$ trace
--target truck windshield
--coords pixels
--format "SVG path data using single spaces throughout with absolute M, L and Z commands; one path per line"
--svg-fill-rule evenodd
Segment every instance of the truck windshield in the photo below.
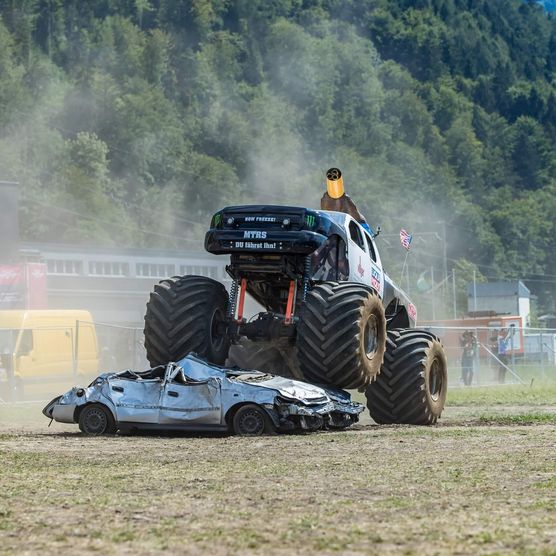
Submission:
M 336 235 L 331 235 L 326 242 L 311 254 L 312 278 L 315 281 L 338 280 L 347 280 L 349 276 L 349 265 L 346 253 L 346 245 L 342 238 Z

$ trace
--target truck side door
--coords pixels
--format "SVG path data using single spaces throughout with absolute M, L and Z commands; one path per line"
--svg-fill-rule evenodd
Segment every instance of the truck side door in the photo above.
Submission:
M 383 298 L 384 294 L 384 275 L 379 255 L 374 241 L 369 233 L 364 232 L 364 236 L 366 241 L 370 258 L 370 269 L 371 273 L 370 277 L 371 281 L 371 287 L 376 290 L 380 297 Z
M 349 218 L 347 222 L 348 228 L 348 252 L 350 273 L 349 280 L 371 286 L 371 270 L 370 257 L 368 251 L 368 247 L 363 236 L 363 232 L 361 226 L 354 220 Z

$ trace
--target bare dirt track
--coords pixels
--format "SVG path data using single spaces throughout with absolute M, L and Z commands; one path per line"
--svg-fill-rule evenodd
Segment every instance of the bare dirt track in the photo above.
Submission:
M 150 554 L 164 552 L 183 554 L 295 554 L 330 553 L 355 554 L 556 554 L 556 421 L 548 403 L 532 413 L 511 405 L 510 421 L 484 418 L 484 410 L 461 405 L 448 411 L 442 425 L 434 428 L 361 425 L 344 433 L 324 433 L 256 438 L 175 436 L 82 437 L 75 426 L 51 425 L 37 414 L 39 406 L 31 404 L 0 411 L 0 554 L 49 554 L 71 552 L 113 554 Z

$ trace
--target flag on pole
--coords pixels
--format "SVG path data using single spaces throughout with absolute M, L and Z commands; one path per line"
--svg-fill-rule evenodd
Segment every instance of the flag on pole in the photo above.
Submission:
M 401 229 L 400 234 L 400 240 L 403 247 L 407 250 L 409 250 L 410 246 L 413 236 L 406 231 L 405 229 Z

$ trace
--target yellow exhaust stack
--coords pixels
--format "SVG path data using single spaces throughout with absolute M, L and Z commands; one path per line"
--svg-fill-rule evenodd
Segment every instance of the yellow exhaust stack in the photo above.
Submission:
M 344 189 L 342 174 L 340 169 L 334 167 L 329 169 L 326 173 L 327 190 L 321 199 L 321 210 L 335 211 L 347 213 L 363 225 L 367 226 L 365 218 L 358 210 L 356 206 Z
M 331 168 L 326 172 L 327 184 L 327 191 L 329 196 L 333 199 L 337 199 L 343 196 L 345 192 L 343 182 L 342 174 L 339 168 Z

